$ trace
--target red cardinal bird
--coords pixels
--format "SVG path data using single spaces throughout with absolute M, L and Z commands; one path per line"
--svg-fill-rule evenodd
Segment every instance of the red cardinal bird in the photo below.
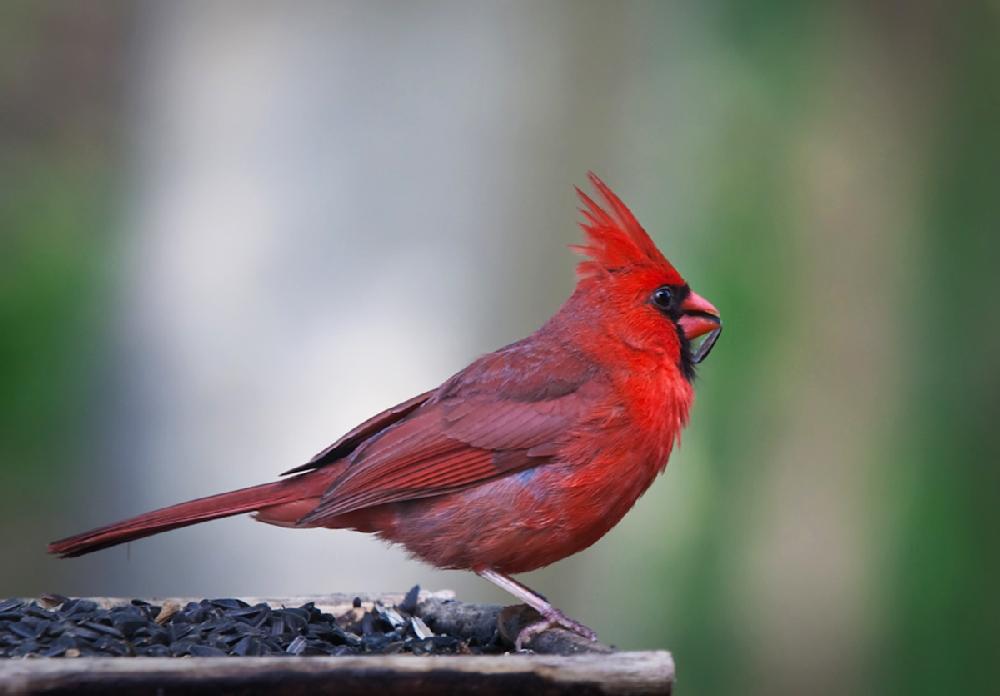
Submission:
M 174 505 L 52 543 L 48 551 L 70 557 L 203 521 L 251 512 L 261 521 L 281 526 L 344 528 L 372 532 L 439 568 L 472 570 L 535 608 L 545 620 L 525 629 L 517 640 L 518 647 L 531 635 L 556 623 L 593 639 L 593 631 L 572 620 L 510 575 L 543 567 L 593 545 L 621 519 L 664 468 L 692 405 L 694 367 L 706 356 L 722 329 L 718 311 L 693 291 L 660 252 L 622 201 L 592 173 L 589 178 L 606 202 L 604 208 L 578 189 L 587 243 L 573 248 L 587 257 L 578 267 L 578 283 L 572 295 L 546 324 L 529 337 L 480 358 L 435 389 L 422 393 L 365 421 L 304 464 L 284 473 L 290 478 Z M 696 349 L 691 341 L 706 336 Z

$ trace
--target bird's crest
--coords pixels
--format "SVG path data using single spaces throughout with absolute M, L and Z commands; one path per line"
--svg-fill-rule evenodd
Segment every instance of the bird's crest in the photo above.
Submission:
M 615 193 L 591 171 L 587 177 L 605 200 L 607 210 L 580 189 L 575 188 L 583 205 L 580 210 L 585 219 L 580 225 L 587 237 L 586 244 L 571 245 L 571 249 L 587 257 L 577 268 L 578 277 L 585 278 L 642 267 L 656 267 L 680 280 L 680 276 L 655 245 L 631 212 Z

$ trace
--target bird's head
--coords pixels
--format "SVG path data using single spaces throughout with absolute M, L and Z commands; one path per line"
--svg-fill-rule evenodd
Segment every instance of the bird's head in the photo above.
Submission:
M 587 237 L 586 243 L 571 247 L 586 257 L 578 266 L 578 286 L 574 295 L 584 299 L 598 312 L 604 328 L 609 328 L 632 348 L 667 354 L 689 380 L 693 378 L 695 366 L 706 358 L 721 332 L 722 325 L 718 310 L 708 301 L 693 291 L 684 279 L 658 249 L 627 207 L 595 174 L 589 173 L 589 179 L 606 203 L 603 207 L 583 191 L 577 190 L 583 204 L 581 211 L 585 220 L 580 224 Z

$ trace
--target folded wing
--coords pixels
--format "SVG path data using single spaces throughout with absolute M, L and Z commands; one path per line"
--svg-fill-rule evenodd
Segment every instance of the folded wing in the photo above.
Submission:
M 601 390 L 587 362 L 562 356 L 557 372 L 543 372 L 535 355 L 517 380 L 509 380 L 511 366 L 519 364 L 517 350 L 489 356 L 455 377 L 398 421 L 365 441 L 350 453 L 346 470 L 330 487 L 319 504 L 300 524 L 320 524 L 338 515 L 375 505 L 445 494 L 553 460 L 569 432 L 592 408 Z M 538 389 L 530 388 L 537 379 Z

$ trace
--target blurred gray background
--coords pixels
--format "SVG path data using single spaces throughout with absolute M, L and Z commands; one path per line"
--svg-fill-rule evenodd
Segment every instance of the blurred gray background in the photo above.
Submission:
M 158 506 L 262 481 L 304 460 L 367 416 L 442 381 L 473 358 L 535 330 L 572 290 L 574 258 L 564 247 L 579 239 L 573 188 L 592 168 L 618 192 L 696 289 L 721 308 L 727 331 L 701 372 L 692 423 L 664 475 L 621 524 L 596 546 L 523 579 L 619 647 L 672 649 L 685 693 L 968 692 L 986 685 L 997 653 L 998 406 L 1000 335 L 991 324 L 998 240 L 1000 12 L 995 2 L 493 2 L 489 3 L 17 2 L 0 8 L 0 525 L 0 594 L 253 595 L 453 588 L 467 601 L 511 601 L 472 574 L 436 571 L 365 535 L 321 530 L 289 531 L 237 518 L 176 532 L 67 562 L 45 556 L 46 541 Z

